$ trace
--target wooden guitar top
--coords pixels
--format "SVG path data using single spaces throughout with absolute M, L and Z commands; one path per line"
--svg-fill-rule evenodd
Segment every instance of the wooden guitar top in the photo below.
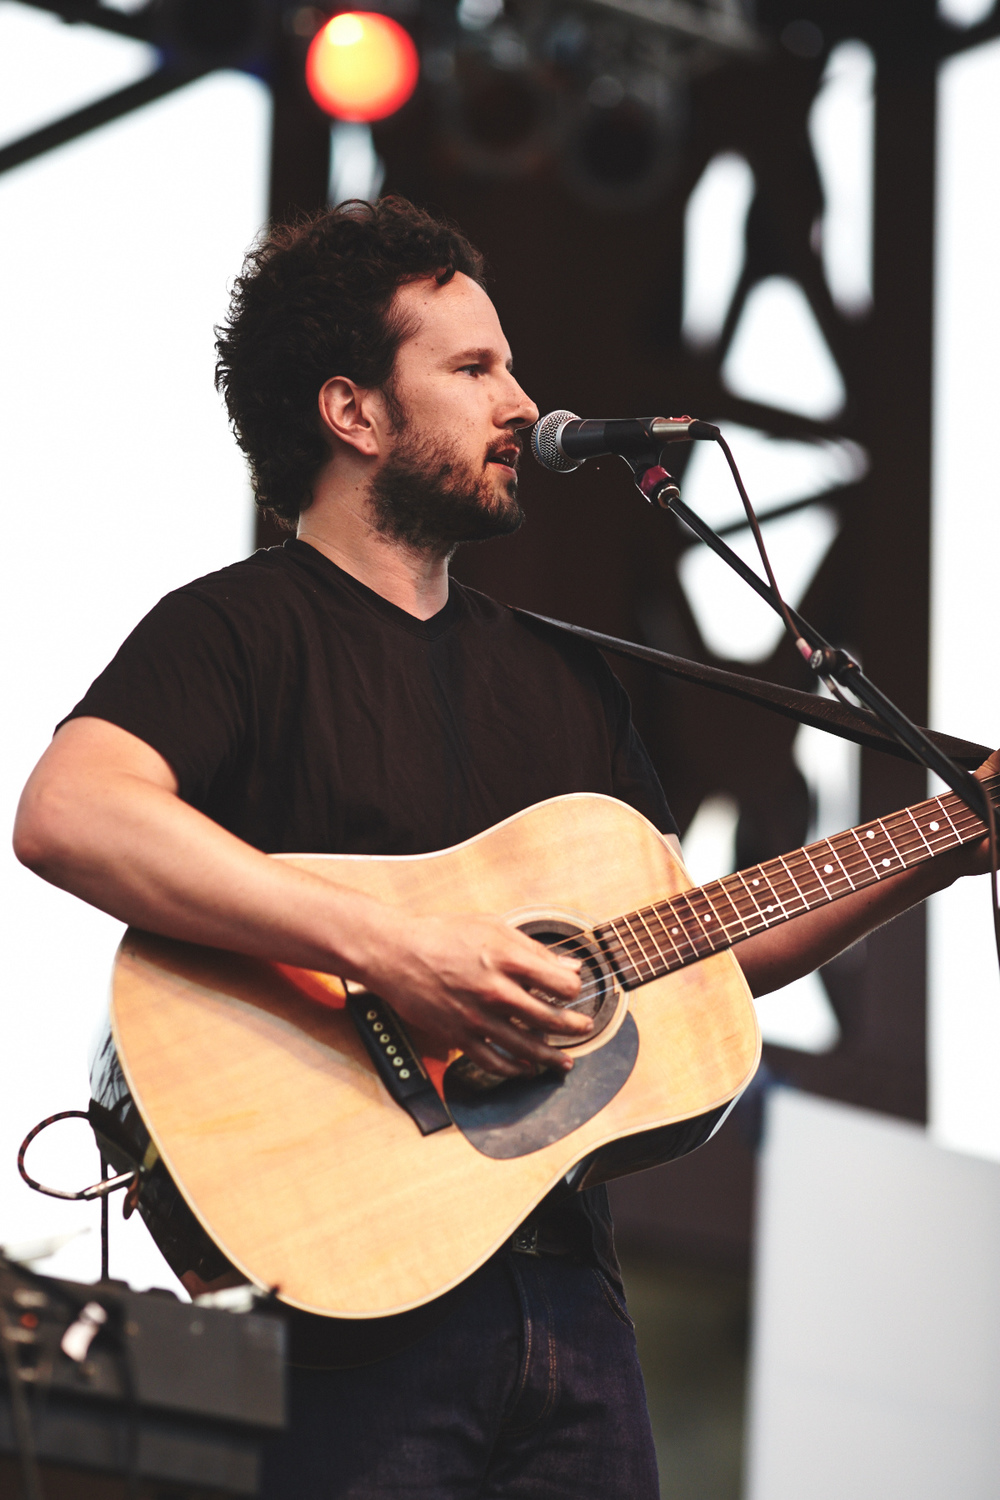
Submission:
M 709 1112 L 739 1094 L 755 1072 L 761 1037 L 747 987 L 733 955 L 726 950 L 627 993 L 627 1005 L 638 1029 L 639 1049 L 627 1081 L 600 1111 L 557 1141 L 508 1160 L 485 1155 L 454 1125 L 425 1137 L 385 1090 L 339 997 L 339 981 L 130 930 L 121 943 L 113 979 L 112 1026 L 126 1079 L 165 1165 L 206 1231 L 249 1280 L 304 1310 L 348 1319 L 399 1313 L 437 1297 L 472 1274 L 574 1164 L 608 1141 Z M 454 849 L 415 857 L 288 856 L 311 873 L 418 913 L 489 912 L 517 922 L 552 914 L 587 926 L 690 888 L 692 882 L 661 836 L 636 810 L 605 796 L 575 793 L 536 805 Z

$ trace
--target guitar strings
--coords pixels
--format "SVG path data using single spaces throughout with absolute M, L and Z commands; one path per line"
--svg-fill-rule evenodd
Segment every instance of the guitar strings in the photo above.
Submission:
M 680 893 L 660 907 L 650 906 L 605 924 L 614 927 L 616 923 L 627 922 L 635 947 L 646 962 L 648 956 L 640 938 L 632 926 L 633 917 L 643 918 L 647 913 L 658 921 L 660 910 L 671 911 L 675 917 L 683 915 L 677 911 L 676 902 L 686 902 L 699 925 L 703 916 L 718 917 L 710 891 L 718 898 L 720 893 L 734 910 L 736 921 L 720 920 L 720 927 L 737 940 L 849 893 L 844 890 L 831 895 L 829 886 L 847 880 L 848 885 L 860 889 L 881 877 L 873 870 L 870 858 L 853 848 L 845 858 L 844 849 L 835 854 L 844 875 L 829 882 L 821 881 L 814 867 L 816 863 L 803 848 L 785 857 Z M 907 813 L 893 816 L 900 819 L 899 823 L 889 823 L 897 837 L 893 840 L 886 830 L 887 843 L 902 851 L 901 862 L 907 869 L 922 860 L 911 860 L 910 856 L 918 850 L 924 859 L 955 847 L 969 834 L 976 819 L 967 815 L 954 836 L 947 834 L 936 840 L 940 846 L 936 851 L 928 848 L 929 841 L 922 836 L 915 837 Z M 753 876 L 756 869 L 767 882 L 767 892 L 782 909 L 776 918 L 770 919 L 760 904 L 746 888 L 742 894 L 738 893 L 736 900 L 731 889 L 726 886 L 738 878 L 745 887 L 744 876 Z M 821 882 L 822 898 L 814 902 L 803 895 L 791 873 L 798 863 L 798 872 Z M 709 944 L 704 953 L 695 956 L 707 956 L 717 946 L 711 942 L 712 934 L 695 929 L 700 942 Z M 651 931 L 648 933 L 660 958 L 667 959 Z M 627 940 L 616 930 L 615 934 L 632 960 Z M 853 836 L 853 830 L 832 836 L 833 840 Z M 579 948 L 579 935 L 597 936 L 596 932 L 578 935 L 577 942 L 568 946 Z M 681 935 L 690 943 L 690 933 L 685 928 Z M 783 883 L 789 894 L 783 896 L 778 888 Z M 818 841 L 818 845 L 808 846 L 811 851 L 828 841 Z M 682 962 L 693 961 L 677 952 Z M 769 878 L 768 867 L 775 878 Z M 747 899 L 754 905 L 746 906 Z M 819 896 L 819 889 L 812 893 Z
M 857 839 L 857 829 L 848 829 L 778 858 L 677 894 L 669 900 L 628 913 L 598 925 L 612 930 L 640 984 L 735 945 L 740 941 L 889 876 L 880 876 L 871 858 Z M 878 828 L 899 859 L 901 868 L 906 870 L 975 839 L 975 825 L 983 826 L 980 819 L 954 794 L 945 794 L 860 827 L 866 831 Z M 745 916 L 724 882 L 753 877 L 756 870 L 765 881 L 766 893 L 773 897 L 779 911 L 770 921 L 764 911 L 749 909 Z M 833 850 L 850 889 L 831 895 L 808 852 L 825 845 Z M 662 927 L 661 912 L 667 911 L 679 924 L 679 934 L 693 951 L 686 957 L 674 943 L 675 954 L 665 953 L 643 918 L 647 913 Z M 588 962 L 587 943 L 601 941 L 596 927 L 584 929 L 551 945 L 551 949 Z M 920 809 L 938 808 L 950 826 L 932 841 L 927 839 L 914 815 Z M 799 888 L 788 865 L 799 861 L 800 873 L 809 872 L 822 888 L 827 899 L 812 902 Z M 576 1000 L 559 1007 L 568 1010 L 587 1005 L 606 988 L 602 977 L 584 982 Z M 722 921 L 706 891 L 716 886 L 736 913 L 736 922 Z M 631 925 L 636 918 L 646 930 L 661 969 L 661 973 Z M 686 902 L 699 928 L 693 939 L 674 903 Z M 717 920 L 724 943 L 716 944 L 704 925 L 704 918 Z M 779 882 L 783 877 L 793 894 L 784 900 L 767 872 L 770 866 Z M 834 841 L 853 837 L 859 848 L 838 852 Z M 638 961 L 616 926 L 625 923 L 638 954 Z M 984 790 L 994 789 L 1000 781 L 1000 774 L 983 779 Z M 744 898 L 757 905 L 756 899 L 748 889 Z M 639 962 L 651 970 L 644 980 Z M 701 913 L 694 903 L 703 901 Z
M 779 909 L 772 918 L 749 910 L 746 919 L 727 893 L 737 915 L 737 922 L 719 922 L 719 935 L 725 937 L 723 942 L 712 942 L 713 935 L 704 930 L 703 917 L 712 915 L 710 901 L 698 887 L 682 893 L 663 905 L 680 928 L 678 934 L 691 952 L 685 955 L 677 947 L 674 954 L 665 953 L 650 931 L 655 961 L 628 923 L 634 951 L 617 929 L 618 918 L 603 925 L 610 926 L 639 985 L 736 945 L 740 942 L 824 904 L 820 900 L 813 905 L 794 890 L 794 883 L 788 880 L 792 893 L 784 899 L 769 881 L 770 893 Z M 569 938 L 551 946 L 587 961 L 586 938 L 601 941 L 593 928 L 577 933 L 575 942 Z M 584 983 L 576 1000 L 561 1005 L 559 1009 L 576 1009 L 588 1004 L 605 990 L 605 981 L 600 977 Z M 868 863 L 859 856 L 849 872 L 860 877 L 850 888 L 862 889 L 882 878 L 872 872 Z M 673 903 L 686 899 L 695 924 L 694 937 Z M 662 925 L 657 907 L 644 908 Z M 830 902 L 850 893 L 846 890 L 826 897 Z M 957 846 L 965 839 L 946 844 L 938 853 Z M 700 913 L 694 901 L 700 897 L 704 904 Z M 902 868 L 912 868 L 923 860 L 918 859 Z M 640 965 L 644 965 L 650 972 L 644 973 Z M 636 911 L 629 917 L 642 917 Z M 920 847 L 915 839 L 913 847 Z
M 697 924 L 693 938 L 687 925 L 681 925 L 680 934 L 691 953 L 683 954 L 677 946 L 674 954 L 665 953 L 650 931 L 656 961 L 642 944 L 629 923 L 629 929 L 635 951 L 617 930 L 613 929 L 637 984 L 642 984 L 736 945 L 741 941 L 815 908 L 796 891 L 784 898 L 771 886 L 771 892 L 780 911 L 772 918 L 748 910 L 746 918 L 728 895 L 737 917 L 735 922 L 720 922 L 719 935 L 724 937 L 724 942 L 714 942 L 702 926 L 702 913 L 710 915 L 711 902 L 697 888 L 681 894 L 675 901 L 687 898 L 691 916 Z M 591 1002 L 605 987 L 604 979 L 598 978 L 584 983 L 576 1000 L 559 1008 L 576 1009 Z M 854 888 L 864 888 L 880 878 L 872 873 L 866 861 L 859 858 L 850 870 L 861 878 L 854 883 Z M 572 956 L 581 956 L 582 939 L 598 935 L 593 930 L 578 934 L 575 945 L 568 940 L 558 945 L 568 952 L 575 948 Z M 666 909 L 683 924 L 685 920 L 672 903 L 666 903 Z M 645 908 L 659 923 L 661 918 L 655 907 Z M 849 892 L 843 891 L 826 897 L 830 902 Z M 700 914 L 694 899 L 700 896 L 704 903 Z M 918 860 L 903 867 L 910 868 L 923 861 Z M 957 847 L 958 840 L 944 847 Z M 970 825 L 965 824 L 962 832 L 967 832 Z M 920 847 L 915 839 L 912 847 Z M 583 955 L 586 964 L 586 951 L 584 946 Z

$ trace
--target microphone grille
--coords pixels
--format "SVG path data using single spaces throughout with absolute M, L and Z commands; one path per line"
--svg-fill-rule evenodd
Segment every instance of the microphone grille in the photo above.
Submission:
M 576 414 L 565 410 L 556 410 L 539 419 L 534 426 L 531 433 L 531 450 L 537 461 L 548 470 L 559 472 L 570 472 L 579 467 L 578 463 L 565 456 L 558 445 L 558 434 L 566 422 L 577 420 Z

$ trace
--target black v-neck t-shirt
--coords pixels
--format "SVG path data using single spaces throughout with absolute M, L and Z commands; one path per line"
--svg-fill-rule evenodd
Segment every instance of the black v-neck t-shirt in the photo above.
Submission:
M 603 792 L 633 805 L 664 833 L 677 831 L 651 762 L 632 725 L 627 695 L 595 648 L 452 581 L 445 608 L 426 622 L 412 617 L 337 567 L 319 551 L 296 538 L 167 594 L 138 625 L 68 718 L 94 716 L 123 728 L 157 750 L 173 769 L 181 798 L 246 842 L 267 853 L 419 854 L 453 846 L 540 800 L 571 792 Z M 577 1194 L 559 1209 L 562 1235 L 578 1236 L 583 1253 L 617 1276 L 606 1191 L 603 1187 Z M 351 1362 L 385 1352 L 425 1323 L 406 1314 L 366 1333 L 354 1328 L 353 1354 L 343 1356 L 327 1334 L 306 1362 Z
M 418 620 L 369 589 L 308 544 L 293 539 L 170 593 L 145 617 L 69 716 L 104 718 L 142 739 L 164 757 L 177 775 L 181 797 L 240 838 L 267 853 L 420 854 L 459 843 L 535 802 L 563 793 L 589 791 L 613 795 L 633 805 L 665 833 L 676 829 L 652 765 L 632 726 L 627 696 L 597 650 L 452 581 L 447 605 L 428 621 Z

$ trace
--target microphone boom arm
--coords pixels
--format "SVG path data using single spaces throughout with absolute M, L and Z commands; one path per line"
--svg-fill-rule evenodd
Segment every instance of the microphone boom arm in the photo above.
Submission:
M 806 661 L 817 675 L 849 690 L 912 756 L 944 781 L 988 828 L 990 818 L 981 784 L 972 774 L 954 762 L 864 674 L 858 662 L 847 651 L 831 646 L 816 628 L 790 607 L 788 611 L 800 635 L 811 649 Z M 770 585 L 750 568 L 707 523 L 687 506 L 657 458 L 641 475 L 634 465 L 637 486 L 647 499 L 674 513 L 700 540 L 706 544 L 780 616 L 783 610 Z

